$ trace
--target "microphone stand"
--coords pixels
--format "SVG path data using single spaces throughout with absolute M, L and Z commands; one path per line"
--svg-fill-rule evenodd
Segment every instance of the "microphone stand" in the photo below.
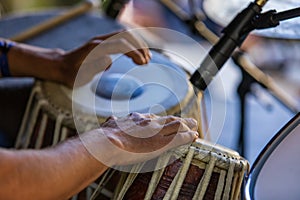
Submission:
M 277 86 L 274 80 L 269 76 L 260 70 L 246 55 L 246 53 L 238 49 L 234 49 L 230 55 L 234 62 L 242 71 L 242 80 L 238 88 L 238 93 L 240 100 L 241 119 L 240 124 L 240 133 L 238 141 L 239 151 L 243 157 L 245 154 L 245 149 L 244 132 L 246 120 L 245 121 L 246 107 L 246 97 L 247 93 L 251 92 L 251 85 L 255 83 L 261 86 L 271 92 L 272 96 L 293 113 L 299 112 L 299 107 L 296 101 L 288 94 Z M 263 29 L 278 26 L 280 21 L 300 16 L 300 8 L 294 9 L 278 13 L 274 10 L 256 15 L 246 26 L 241 28 L 244 32 L 244 34 L 240 34 L 244 38 L 237 38 L 241 44 L 250 32 L 255 29 Z M 172 11 L 175 15 L 189 26 L 193 32 L 197 32 L 202 37 L 212 44 L 216 44 L 220 40 L 218 36 L 211 31 L 199 17 L 195 15 L 191 16 L 178 6 L 171 0 L 161 0 L 162 4 Z M 210 81 L 206 81 L 203 87 L 199 89 L 205 90 Z M 230 28 L 234 28 L 232 24 Z M 223 62 L 220 67 L 224 64 Z

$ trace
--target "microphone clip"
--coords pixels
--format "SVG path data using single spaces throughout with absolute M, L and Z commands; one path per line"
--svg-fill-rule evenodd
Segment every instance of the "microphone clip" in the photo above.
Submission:
M 284 11 L 277 13 L 276 10 L 270 10 L 266 12 L 262 13 L 255 18 L 252 23 L 252 29 L 261 29 L 272 28 L 278 26 L 280 23 L 280 21 L 291 19 L 300 16 L 300 7 L 299 7 L 297 8 L 296 8 Z

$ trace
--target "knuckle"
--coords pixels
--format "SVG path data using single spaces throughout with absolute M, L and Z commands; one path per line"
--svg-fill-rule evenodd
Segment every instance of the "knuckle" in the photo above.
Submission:
M 167 118 L 166 119 L 170 121 L 179 121 L 179 118 L 173 115 L 169 115 L 165 117 Z
M 120 38 L 119 41 L 122 45 L 128 45 L 128 41 L 124 38 Z

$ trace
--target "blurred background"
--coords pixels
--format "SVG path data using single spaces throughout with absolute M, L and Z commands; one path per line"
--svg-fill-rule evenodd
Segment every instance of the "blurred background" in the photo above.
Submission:
M 210 90 L 205 92 L 205 96 L 207 109 L 207 116 L 209 123 L 212 119 L 217 120 L 225 120 L 221 131 L 215 126 L 210 127 L 211 139 L 220 144 L 235 150 L 239 150 L 238 143 L 240 131 L 241 112 L 240 107 L 240 100 L 237 91 L 240 83 L 243 77 L 240 68 L 235 65 L 231 59 L 217 76 L 222 78 L 223 83 L 222 87 L 218 82 L 213 82 L 210 86 Z M 296 114 L 287 108 L 264 88 L 255 84 L 252 85 L 245 101 L 245 135 L 244 139 L 246 151 L 245 156 L 252 164 L 257 156 L 273 135 Z M 300 50 L 299 39 L 291 39 L 266 37 L 259 35 L 253 35 L 246 41 L 248 46 L 245 47 L 249 53 L 250 58 L 262 69 L 273 77 L 280 88 L 292 95 L 300 105 L 299 58 L 296 56 Z M 164 27 L 181 32 L 200 42 L 207 51 L 212 46 L 194 31 L 196 30 L 191 30 L 191 26 L 181 19 L 168 9 L 158 0 L 132 0 L 125 8 L 119 17 L 116 21 L 120 22 L 129 26 L 156 27 Z M 74 0 L 0 0 L 0 8 L 2 16 L 18 14 L 26 12 L 30 12 L 41 11 L 56 8 L 69 8 L 83 1 Z M 187 0 L 174 0 L 175 3 L 188 13 L 193 12 L 198 9 L 202 9 L 202 2 L 206 2 L 210 10 L 200 11 L 200 15 L 208 27 L 215 33 L 219 35 L 223 25 L 215 23 L 211 17 L 205 14 L 210 13 L 218 12 L 217 9 L 223 6 L 214 0 L 201 0 L 197 1 L 199 6 L 191 10 Z M 205 54 L 199 52 L 186 44 L 185 41 L 176 41 L 168 36 L 160 36 L 163 40 L 167 40 L 168 45 L 179 45 L 178 48 L 193 56 L 200 63 Z M 231 19 L 225 14 L 222 18 L 227 22 Z M 226 5 L 237 5 L 226 1 L 221 1 Z M 101 14 L 100 7 L 94 11 Z M 91 26 L 87 25 L 87 29 L 95 29 Z M 224 118 L 223 113 L 224 106 L 226 109 Z M 71 34 L 71 32 L 64 32 L 64 34 Z M 300 33 L 295 36 L 300 38 Z M 48 45 L 56 45 L 58 44 L 52 43 Z M 75 31 L 81 32 L 80 28 Z M 235 12 L 239 11 L 235 7 Z M 234 13 L 227 9 L 231 14 Z M 240 7 L 244 7 L 243 3 Z
M 13 12 L 18 12 L 31 11 L 35 10 L 61 6 L 71 6 L 81 1 L 77 0 L 66 0 L 62 1 L 58 0 L 1 0 L 0 3 L 1 9 L 1 13 L 4 14 L 10 13 Z

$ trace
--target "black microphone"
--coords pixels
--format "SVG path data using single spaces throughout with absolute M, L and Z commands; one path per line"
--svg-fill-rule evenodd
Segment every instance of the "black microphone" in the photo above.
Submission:
M 222 31 L 223 35 L 219 40 L 212 48 L 199 67 L 190 78 L 191 83 L 196 87 L 201 90 L 205 90 L 215 76 L 232 54 L 237 47 L 241 45 L 246 38 L 250 31 L 254 29 L 252 25 L 252 21 L 261 13 L 262 7 L 266 2 L 266 1 L 263 2 L 258 0 L 254 3 L 251 3 L 232 20 L 226 28 Z
M 106 15 L 114 19 L 117 18 L 121 11 L 124 7 L 130 0 L 102 0 L 102 9 Z

